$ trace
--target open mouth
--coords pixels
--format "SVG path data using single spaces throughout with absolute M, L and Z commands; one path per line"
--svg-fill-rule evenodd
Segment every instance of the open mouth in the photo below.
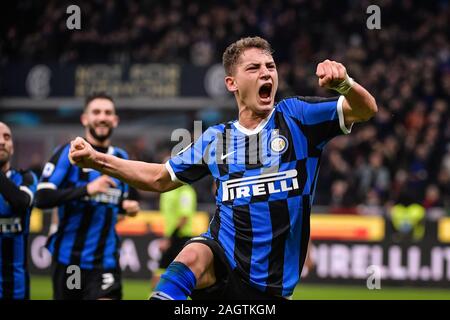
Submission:
M 259 97 L 263 100 L 270 100 L 272 88 L 272 84 L 270 83 L 266 83 L 261 86 L 259 90 Z

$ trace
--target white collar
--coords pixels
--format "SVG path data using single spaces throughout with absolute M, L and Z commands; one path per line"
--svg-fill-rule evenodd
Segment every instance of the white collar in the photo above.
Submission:
M 10 169 L 5 173 L 7 174 L 5 174 L 8 179 L 10 178 L 12 174 L 12 170 Z
M 243 133 L 247 135 L 253 135 L 258 133 L 263 129 L 270 119 L 272 115 L 275 110 L 275 106 L 274 106 L 269 115 L 264 119 L 253 129 L 248 129 L 243 126 L 239 123 L 239 120 L 237 120 L 233 123 L 236 128 L 237 129 Z

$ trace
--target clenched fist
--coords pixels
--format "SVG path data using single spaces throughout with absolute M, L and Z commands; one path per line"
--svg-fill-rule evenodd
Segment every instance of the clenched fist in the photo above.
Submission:
M 353 81 L 347 74 L 346 68 L 342 64 L 335 61 L 331 61 L 327 59 L 317 65 L 316 74 L 319 78 L 318 82 L 320 86 L 326 88 L 335 90 L 342 94 L 346 94 L 350 89 L 353 84 Z
M 70 162 L 82 168 L 93 168 L 95 163 L 94 160 L 97 152 L 93 148 L 90 144 L 81 137 L 77 137 L 76 139 L 72 140 L 68 157 Z

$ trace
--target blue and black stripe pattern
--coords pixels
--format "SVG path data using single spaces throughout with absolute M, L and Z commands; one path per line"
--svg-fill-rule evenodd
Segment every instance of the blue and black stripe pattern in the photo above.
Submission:
M 57 232 L 50 236 L 47 243 L 47 248 L 52 254 L 55 261 L 65 265 L 77 265 L 84 269 L 106 269 L 118 267 L 118 261 L 119 239 L 115 230 L 118 214 L 121 210 L 122 200 L 128 197 L 129 186 L 117 179 L 112 178 L 116 184 L 116 188 L 110 187 L 107 193 L 102 193 L 91 197 L 86 195 L 82 198 L 66 202 L 58 207 L 59 222 Z M 57 189 L 78 188 L 84 186 L 100 177 L 101 173 L 91 169 L 82 169 L 70 163 L 67 156 L 71 145 L 67 144 L 58 148 L 44 168 L 38 189 Z M 129 155 L 124 151 L 114 146 L 107 149 L 96 148 L 99 151 L 111 154 L 121 158 L 127 159 Z
M 11 169 L 6 174 L 7 178 L 11 180 L 18 187 L 20 191 L 28 194 L 30 199 L 30 204 L 25 212 L 14 212 L 9 204 L 0 193 L 0 299 L 29 299 L 29 276 L 27 268 L 27 247 L 31 209 L 32 204 L 37 185 L 37 177 L 30 171 L 18 171 Z
M 189 148 L 167 162 L 166 166 L 173 180 L 177 179 L 187 183 L 193 182 L 208 174 L 213 176 L 217 185 L 216 201 L 217 209 L 208 231 L 205 235 L 218 241 L 224 249 L 230 265 L 237 270 L 248 283 L 262 291 L 278 296 L 290 296 L 299 279 L 305 258 L 309 236 L 309 218 L 316 185 L 320 158 L 324 146 L 331 138 L 350 131 L 345 127 L 342 107 L 343 97 L 326 99 L 307 97 L 297 97 L 283 100 L 276 105 L 270 116 L 253 130 L 249 130 L 243 127 L 236 121 L 211 127 Z

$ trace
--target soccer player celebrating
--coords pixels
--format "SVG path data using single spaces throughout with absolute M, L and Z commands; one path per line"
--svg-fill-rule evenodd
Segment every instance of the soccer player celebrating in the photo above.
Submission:
M 134 215 L 140 210 L 138 201 L 128 199 L 129 185 L 92 169 L 80 168 L 70 163 L 68 157 L 70 147 L 68 143 L 57 148 L 50 160 L 44 167 L 36 196 L 36 206 L 42 208 L 58 207 L 58 229 L 49 238 L 46 246 L 53 256 L 53 281 L 54 299 L 120 299 L 122 295 L 121 284 L 121 274 L 118 259 L 119 242 L 115 229 L 119 213 Z M 111 146 L 110 138 L 119 121 L 112 98 L 105 94 L 100 93 L 92 95 L 86 99 L 84 111 L 80 120 L 85 129 L 85 137 L 98 153 L 113 155 L 121 159 L 128 159 L 126 152 L 116 147 Z M 67 269 L 71 264 L 80 268 L 81 276 L 80 288 L 67 286 L 67 280 L 74 272 Z
M 37 177 L 30 171 L 19 171 L 12 168 L 10 163 L 14 150 L 12 135 L 10 128 L 5 124 L 0 121 L 0 299 L 29 299 L 29 276 L 27 268 L 27 243 L 29 228 L 29 221 L 33 199 L 37 184 Z
M 330 139 L 342 133 L 348 134 L 353 123 L 369 120 L 377 110 L 375 99 L 360 85 L 350 78 L 342 64 L 328 60 L 318 64 L 316 72 L 320 86 L 337 91 L 341 96 L 330 98 L 297 97 L 283 100 L 275 104 L 274 100 L 278 84 L 278 74 L 269 43 L 260 37 L 242 39 L 230 45 L 223 54 L 223 64 L 226 72 L 225 83 L 228 90 L 234 94 L 238 107 L 238 120 L 208 128 L 196 142 L 164 164 L 154 164 L 128 161 L 97 152 L 81 137 L 71 142 L 70 159 L 80 167 L 95 169 L 118 178 L 144 190 L 163 192 L 179 187 L 182 183 L 191 183 L 208 174 L 213 176 L 217 185 L 216 199 L 217 209 L 207 233 L 190 240 L 162 276 L 151 299 L 185 299 L 189 296 L 202 299 L 281 299 L 290 297 L 299 279 L 308 247 L 311 206 L 318 175 L 319 161 L 323 148 Z

